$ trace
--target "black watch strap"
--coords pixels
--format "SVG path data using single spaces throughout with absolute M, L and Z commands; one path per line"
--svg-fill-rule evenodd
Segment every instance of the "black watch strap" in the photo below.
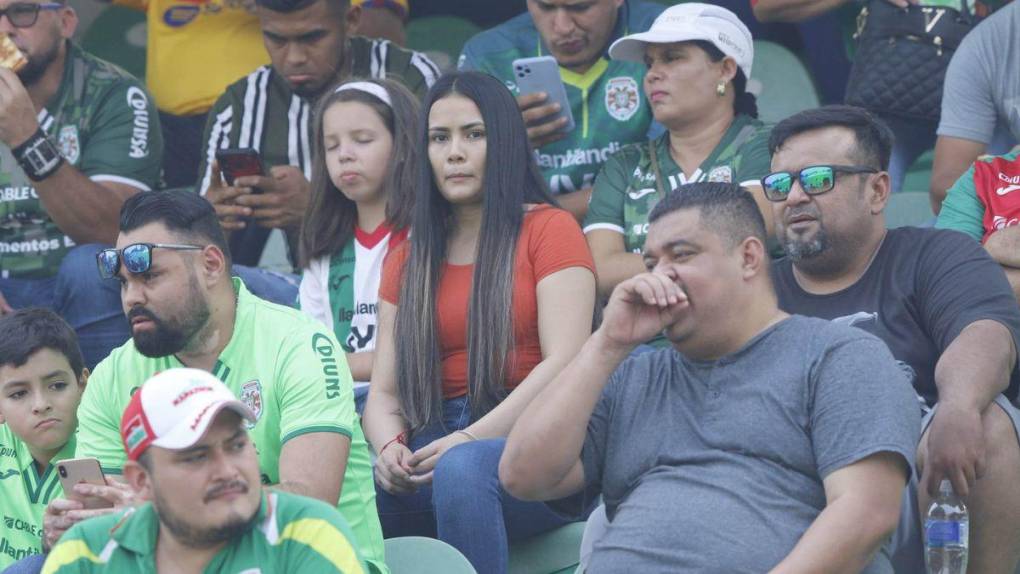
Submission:
M 12 150 L 13 155 L 26 175 L 34 181 L 40 181 L 48 177 L 58 170 L 65 160 L 54 143 L 47 138 L 41 128 L 25 142 Z

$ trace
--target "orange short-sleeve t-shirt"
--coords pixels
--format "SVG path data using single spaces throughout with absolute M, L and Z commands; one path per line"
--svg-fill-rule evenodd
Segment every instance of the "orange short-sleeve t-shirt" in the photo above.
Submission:
M 595 273 L 593 260 L 581 230 L 575 219 L 567 211 L 544 205 L 530 209 L 525 215 L 516 247 L 512 309 L 515 338 L 512 374 L 507 383 L 508 390 L 515 388 L 542 359 L 538 327 L 537 284 L 545 277 L 566 268 L 583 267 Z M 443 395 L 448 399 L 467 394 L 468 368 L 468 316 L 474 265 L 446 265 L 441 273 L 437 305 L 438 327 L 440 342 Z M 412 238 L 392 252 L 384 264 L 380 290 L 380 299 L 399 306 L 400 285 Z

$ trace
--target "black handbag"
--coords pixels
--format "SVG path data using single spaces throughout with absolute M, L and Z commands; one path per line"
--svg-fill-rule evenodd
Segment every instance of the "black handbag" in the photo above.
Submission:
M 940 115 L 943 83 L 950 59 L 964 37 L 978 20 L 965 9 L 961 11 L 946 7 L 931 7 L 911 5 L 907 8 L 899 8 L 884 0 L 871 0 L 858 16 L 857 49 L 847 85 L 846 102 L 878 113 L 937 123 Z

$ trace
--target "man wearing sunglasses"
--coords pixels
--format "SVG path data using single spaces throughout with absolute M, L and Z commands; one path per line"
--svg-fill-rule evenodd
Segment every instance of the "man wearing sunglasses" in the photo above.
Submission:
M 0 33 L 8 35 L 28 61 L 18 73 L 0 67 L 0 315 L 23 307 L 40 306 L 54 309 L 77 330 L 87 367 L 91 367 L 130 336 L 121 313 L 118 289 L 100 282 L 93 271 L 96 244 L 110 244 L 116 239 L 119 205 L 130 195 L 153 188 L 158 184 L 162 143 L 154 107 L 140 82 L 117 68 L 85 52 L 70 40 L 79 22 L 74 10 L 63 1 L 0 0 Z
M 774 265 L 773 275 L 781 308 L 788 312 L 820 317 L 861 328 L 882 338 L 911 379 L 925 415 L 917 451 L 918 479 L 912 481 L 894 541 L 897 572 L 923 572 L 920 516 L 943 480 L 949 480 L 971 510 L 969 572 L 1013 574 L 1020 556 L 1020 499 L 1015 492 L 1020 480 L 1020 412 L 1014 407 L 1018 390 L 1017 347 L 1020 336 L 1020 310 L 1000 266 L 975 242 L 960 233 L 909 227 L 886 230 L 883 211 L 890 192 L 888 169 L 891 140 L 889 129 L 864 110 L 845 106 L 832 106 L 800 113 L 779 123 L 771 134 L 772 173 L 761 179 L 766 196 L 772 201 L 777 233 L 789 256 Z
M 258 451 L 262 482 L 275 488 L 317 498 L 338 507 L 355 533 L 366 559 L 383 572 L 382 541 L 369 453 L 353 403 L 352 381 L 341 348 L 329 330 L 298 312 L 254 297 L 240 280 L 230 277 L 230 255 L 215 210 L 206 200 L 187 190 L 135 195 L 124 203 L 117 246 L 97 254 L 99 274 L 119 286 L 124 312 L 130 321 L 133 340 L 114 350 L 94 371 L 89 383 L 96 385 L 79 406 L 79 457 L 97 457 L 107 475 L 121 475 L 126 461 L 119 434 L 120 417 L 139 384 L 159 372 L 180 366 L 210 371 L 252 410 L 256 420 L 247 426 Z M 49 505 L 44 520 L 47 543 L 52 545 L 64 530 L 76 522 L 105 511 L 85 510 L 69 500 L 59 499 Z

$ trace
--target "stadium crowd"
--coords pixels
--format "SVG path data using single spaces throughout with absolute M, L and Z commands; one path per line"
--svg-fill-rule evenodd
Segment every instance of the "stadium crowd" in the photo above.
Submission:
M 954 0 L 719 0 L 713 3 L 636 0 L 525 0 L 520 13 L 469 38 L 452 67 L 406 46 L 418 0 L 116 1 L 145 13 L 148 37 L 145 83 L 77 44 L 78 14 L 65 0 L 0 0 L 0 31 L 27 61 L 0 73 L 0 570 L 7 573 L 174 572 L 402 574 L 386 557 L 392 540 L 438 538 L 479 574 L 511 572 L 515 546 L 583 522 L 568 548 L 578 572 L 924 573 L 924 511 L 947 481 L 970 509 L 968 573 L 1020 573 L 1020 150 L 1020 36 L 1020 2 Z M 800 35 L 801 47 L 825 68 L 812 27 L 842 23 L 847 42 L 829 56 L 852 65 L 817 71 L 828 103 L 768 121 L 759 115 L 756 35 Z M 859 100 L 862 79 L 880 96 L 910 88 L 870 56 L 884 9 L 911 31 L 884 46 L 910 45 L 920 67 L 936 70 L 935 116 Z M 914 159 L 931 148 L 934 154 L 924 225 L 895 227 L 886 219 Z M 259 267 L 273 234 L 285 242 L 290 273 Z M 967 28 L 960 42 L 933 41 L 948 23 Z M 485 2 L 474 2 L 459 13 L 490 19 Z M 447 571 L 423 558 L 416 572 Z

